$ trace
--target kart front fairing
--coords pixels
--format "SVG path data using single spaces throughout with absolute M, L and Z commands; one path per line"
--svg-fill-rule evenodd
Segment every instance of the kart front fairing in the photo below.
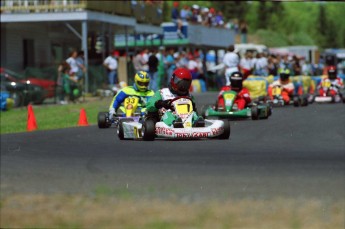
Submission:
M 183 124 L 183 128 L 176 128 L 172 126 L 168 126 L 164 121 L 156 122 L 156 137 L 173 138 L 181 138 L 181 139 L 185 138 L 189 139 L 194 138 L 210 138 L 218 136 L 223 133 L 224 129 L 224 121 L 209 120 L 205 120 L 205 127 L 193 127 L 193 117 L 195 113 L 192 102 L 190 98 L 185 98 L 181 97 L 171 101 L 173 108 L 173 113 L 181 119 Z

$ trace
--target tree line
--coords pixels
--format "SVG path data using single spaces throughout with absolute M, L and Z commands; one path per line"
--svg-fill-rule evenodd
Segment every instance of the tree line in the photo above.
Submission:
M 274 47 L 294 45 L 315 45 L 321 48 L 345 48 L 345 21 L 344 17 L 345 7 L 345 2 L 340 2 L 314 1 L 310 2 L 258 1 L 180 1 L 180 6 L 197 4 L 201 7 L 213 7 L 216 9 L 221 9 L 226 20 L 236 19 L 239 21 L 246 21 L 248 26 L 248 34 L 255 42 L 264 44 L 270 47 Z M 164 1 L 164 6 L 163 10 L 165 19 L 169 20 L 173 1 Z

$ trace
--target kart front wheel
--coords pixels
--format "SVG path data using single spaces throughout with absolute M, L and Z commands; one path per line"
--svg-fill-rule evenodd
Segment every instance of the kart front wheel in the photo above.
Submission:
M 144 141 L 153 141 L 155 137 L 155 123 L 152 119 L 148 119 L 143 123 L 142 130 L 142 137 Z
M 220 139 L 229 139 L 231 131 L 230 126 L 230 122 L 227 120 L 223 120 L 224 124 L 224 132 L 220 135 L 217 137 Z
M 108 112 L 99 112 L 98 115 L 98 127 L 101 128 L 109 128 L 111 124 L 110 122 L 109 124 L 109 119 L 108 115 L 109 116 Z
M 130 118 L 123 118 L 125 119 L 121 119 L 119 122 L 117 130 L 117 134 L 120 140 L 124 140 L 124 133 L 123 122 L 133 122 L 134 120 Z
M 259 111 L 257 106 L 252 106 L 251 109 L 251 114 L 252 120 L 258 120 L 259 118 Z

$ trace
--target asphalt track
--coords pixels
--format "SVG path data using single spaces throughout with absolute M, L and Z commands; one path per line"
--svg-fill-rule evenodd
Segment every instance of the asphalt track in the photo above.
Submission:
M 136 197 L 157 197 L 161 198 L 172 197 L 186 199 L 232 198 L 236 199 L 249 198 L 255 199 L 286 198 L 312 198 L 337 201 L 345 197 L 345 104 L 312 104 L 307 107 L 293 107 L 275 108 L 271 117 L 267 120 L 231 121 L 231 140 L 195 140 L 191 141 L 157 140 L 153 142 L 135 141 L 131 140 L 121 141 L 116 137 L 116 128 L 100 129 L 96 126 L 80 127 L 48 131 L 1 135 L 1 195 L 5 196 L 18 193 L 42 193 L 46 194 L 59 193 L 67 194 L 78 193 L 93 195 L 102 189 L 111 190 L 114 195 L 127 192 Z M 196 95 L 196 100 L 199 105 L 213 102 L 216 93 L 203 93 Z

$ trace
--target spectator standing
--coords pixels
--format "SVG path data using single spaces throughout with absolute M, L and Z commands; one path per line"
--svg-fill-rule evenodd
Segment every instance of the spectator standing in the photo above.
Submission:
M 182 22 L 179 9 L 179 2 L 175 1 L 174 3 L 173 1 L 173 8 L 171 14 L 172 21 L 176 24 L 177 28 L 177 34 L 179 38 L 183 38 L 183 35 L 181 31 L 182 26 Z
M 84 77 L 84 75 L 86 71 L 85 63 L 84 58 L 84 51 L 79 51 L 76 60 L 78 67 L 77 78 L 78 76 L 78 81 L 81 82 Z
M 158 51 L 154 50 L 153 51 L 149 57 L 148 62 L 148 74 L 150 78 L 150 82 L 148 87 L 150 91 L 151 90 L 156 91 L 158 90 L 158 83 L 157 85 L 158 77 L 158 67 L 159 61 L 157 57 L 156 56 L 157 52 Z
M 60 104 L 68 104 L 68 103 L 65 99 L 65 95 L 68 95 L 68 100 L 71 102 L 75 102 L 75 92 L 78 92 L 77 85 L 77 81 L 75 77 L 70 75 L 71 69 L 70 64 L 69 64 L 65 61 L 59 65 L 58 69 L 59 73 L 59 78 L 58 83 L 62 88 L 60 96 L 59 94 Z
M 166 71 L 165 60 L 166 56 L 166 52 L 165 47 L 161 46 L 159 47 L 159 51 L 156 55 L 157 59 L 159 60 L 158 67 L 158 75 L 157 84 L 158 88 L 160 88 L 162 87 L 162 83 L 165 78 Z
M 168 53 L 165 59 L 165 64 L 167 68 L 167 78 L 166 85 L 169 85 L 170 79 L 174 70 L 175 70 L 176 66 L 174 56 L 174 50 L 175 49 L 171 48 Z
M 77 74 L 79 70 L 79 69 L 76 59 L 78 55 L 78 52 L 76 50 L 72 50 L 74 51 L 70 52 L 69 58 L 66 59 L 66 63 L 69 64 L 70 68 L 70 70 L 69 75 L 74 78 L 75 81 L 77 81 L 78 77 L 77 78 Z
M 301 69 L 300 60 L 295 54 L 293 57 L 292 64 L 293 74 L 294 76 L 301 75 Z
M 255 69 L 254 74 L 258 76 L 268 76 L 268 62 L 266 57 L 264 53 L 258 53 L 257 55 L 257 59 L 255 65 Z
M 238 72 L 239 70 L 238 65 L 239 67 L 239 58 L 238 54 L 234 52 L 235 48 L 234 49 L 234 45 L 230 45 L 228 48 L 226 53 L 223 58 L 223 63 L 225 66 L 225 74 L 226 86 L 228 86 L 231 84 L 230 81 L 230 75 L 234 72 Z
M 240 25 L 241 41 L 241 43 L 245 43 L 243 44 L 247 43 L 247 37 L 248 27 L 246 21 L 242 21 Z
M 247 51 L 245 54 L 245 55 L 240 61 L 240 67 L 242 71 L 243 75 L 244 80 L 245 79 L 251 74 L 252 74 L 253 65 L 252 64 L 252 52 Z
M 184 9 L 181 9 L 180 13 L 180 17 L 183 23 L 184 22 L 188 22 L 190 19 L 192 14 L 189 6 L 187 5 L 186 5 L 182 8 Z
M 108 79 L 110 88 L 111 87 L 118 83 L 117 74 L 118 64 L 117 57 L 117 53 L 118 52 L 114 51 L 104 60 L 103 65 L 107 68 L 108 74 Z
M 220 27 L 224 27 L 224 22 L 223 15 L 221 11 L 218 11 L 217 15 L 215 17 L 215 26 Z

